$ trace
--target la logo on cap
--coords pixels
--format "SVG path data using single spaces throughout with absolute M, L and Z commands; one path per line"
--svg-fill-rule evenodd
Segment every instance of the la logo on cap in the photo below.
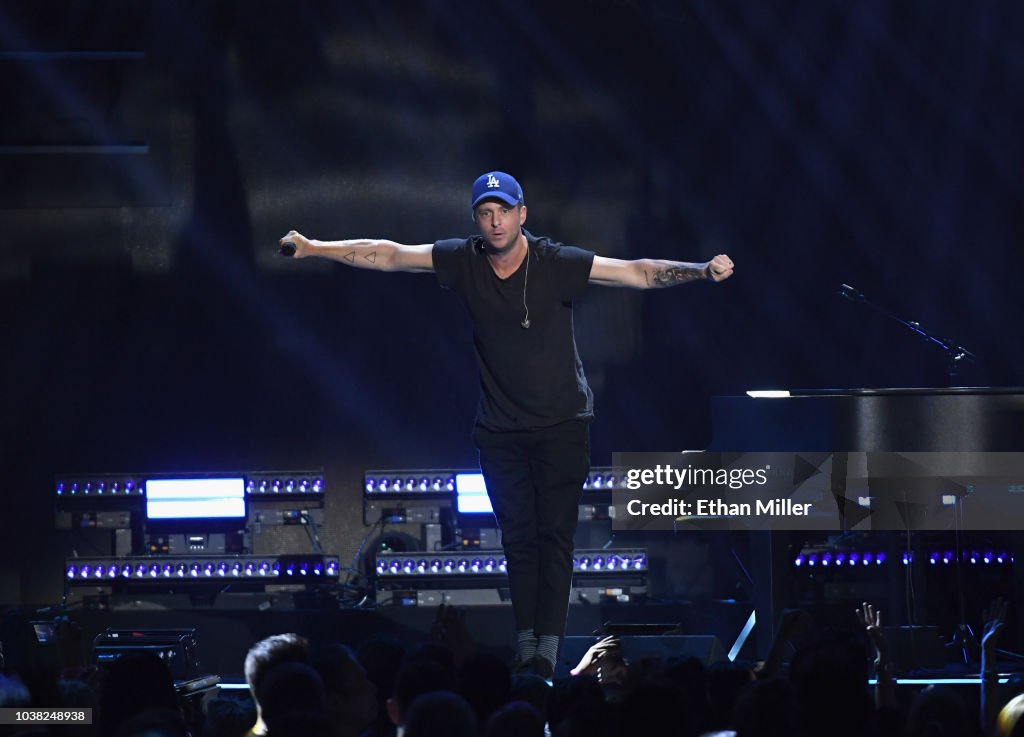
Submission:
M 497 188 L 501 187 L 499 179 L 492 174 L 491 173 L 488 177 L 486 186 L 489 188 Z

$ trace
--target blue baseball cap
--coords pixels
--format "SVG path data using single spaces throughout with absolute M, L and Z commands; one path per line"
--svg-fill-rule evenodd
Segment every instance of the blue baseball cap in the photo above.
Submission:
M 475 208 L 481 201 L 488 199 L 497 199 L 509 205 L 525 204 L 522 188 L 514 177 L 506 173 L 498 171 L 492 171 L 482 175 L 473 183 L 471 208 Z

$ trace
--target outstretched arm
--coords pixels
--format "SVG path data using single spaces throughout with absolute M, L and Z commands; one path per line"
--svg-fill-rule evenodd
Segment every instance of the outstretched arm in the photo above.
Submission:
M 294 258 L 303 258 L 313 256 L 328 258 L 354 267 L 384 271 L 429 272 L 433 271 L 432 244 L 414 245 L 406 245 L 383 239 L 358 239 L 335 241 L 322 241 L 309 239 L 293 230 L 279 240 L 282 246 L 289 242 L 295 249 Z
M 589 279 L 590 282 L 607 286 L 628 287 L 642 289 L 650 289 L 674 286 L 697 280 L 722 281 L 732 276 L 734 266 L 732 261 L 727 255 L 719 254 L 708 262 L 694 263 L 649 259 L 626 260 L 595 256 Z

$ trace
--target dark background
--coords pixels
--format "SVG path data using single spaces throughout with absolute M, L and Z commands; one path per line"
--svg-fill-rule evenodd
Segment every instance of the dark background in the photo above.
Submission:
M 878 304 L 970 347 L 980 361 L 959 383 L 981 386 L 1023 385 L 1024 347 L 1020 339 L 1024 100 L 1024 7 L 1015 2 L 581 2 L 33 2 L 0 3 L 0 306 L 3 312 L 0 431 L 4 475 L 0 602 L 47 602 L 59 597 L 62 557 L 98 544 L 53 531 L 52 478 L 70 472 L 160 472 L 324 468 L 329 478 L 327 550 L 351 557 L 364 531 L 358 510 L 363 469 L 473 466 L 470 436 L 477 391 L 470 332 L 460 304 L 429 275 L 372 273 L 325 262 L 290 262 L 273 256 L 277 239 L 291 228 L 318 238 L 385 237 L 414 244 L 470 233 L 469 186 L 486 169 L 510 170 L 525 186 L 531 230 L 614 257 L 702 261 L 724 251 L 738 266 L 730 282 L 645 293 L 593 288 L 576 313 L 577 338 L 596 400 L 592 461 L 605 466 L 617 450 L 656 451 L 706 447 L 711 434 L 709 397 L 763 387 L 945 386 L 943 355 L 894 322 L 836 295 L 839 283 L 853 284 Z

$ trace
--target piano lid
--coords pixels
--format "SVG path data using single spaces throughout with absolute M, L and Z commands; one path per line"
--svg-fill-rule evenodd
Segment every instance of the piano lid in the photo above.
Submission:
M 785 392 L 789 397 L 806 396 L 888 396 L 911 395 L 983 395 L 1024 394 L 1024 387 L 961 387 L 939 388 L 915 387 L 890 387 L 876 388 L 863 387 L 859 388 L 802 388 L 786 390 L 774 389 L 764 389 L 750 390 L 746 392 L 747 396 L 762 394 L 774 397 L 776 393 Z
M 783 398 L 764 399 L 745 396 L 720 396 L 711 398 L 712 438 L 709 450 L 732 452 L 770 451 L 815 452 L 889 452 L 959 451 L 1024 452 L 1024 388 L 982 388 L 943 389 L 905 388 L 834 390 L 801 390 Z

